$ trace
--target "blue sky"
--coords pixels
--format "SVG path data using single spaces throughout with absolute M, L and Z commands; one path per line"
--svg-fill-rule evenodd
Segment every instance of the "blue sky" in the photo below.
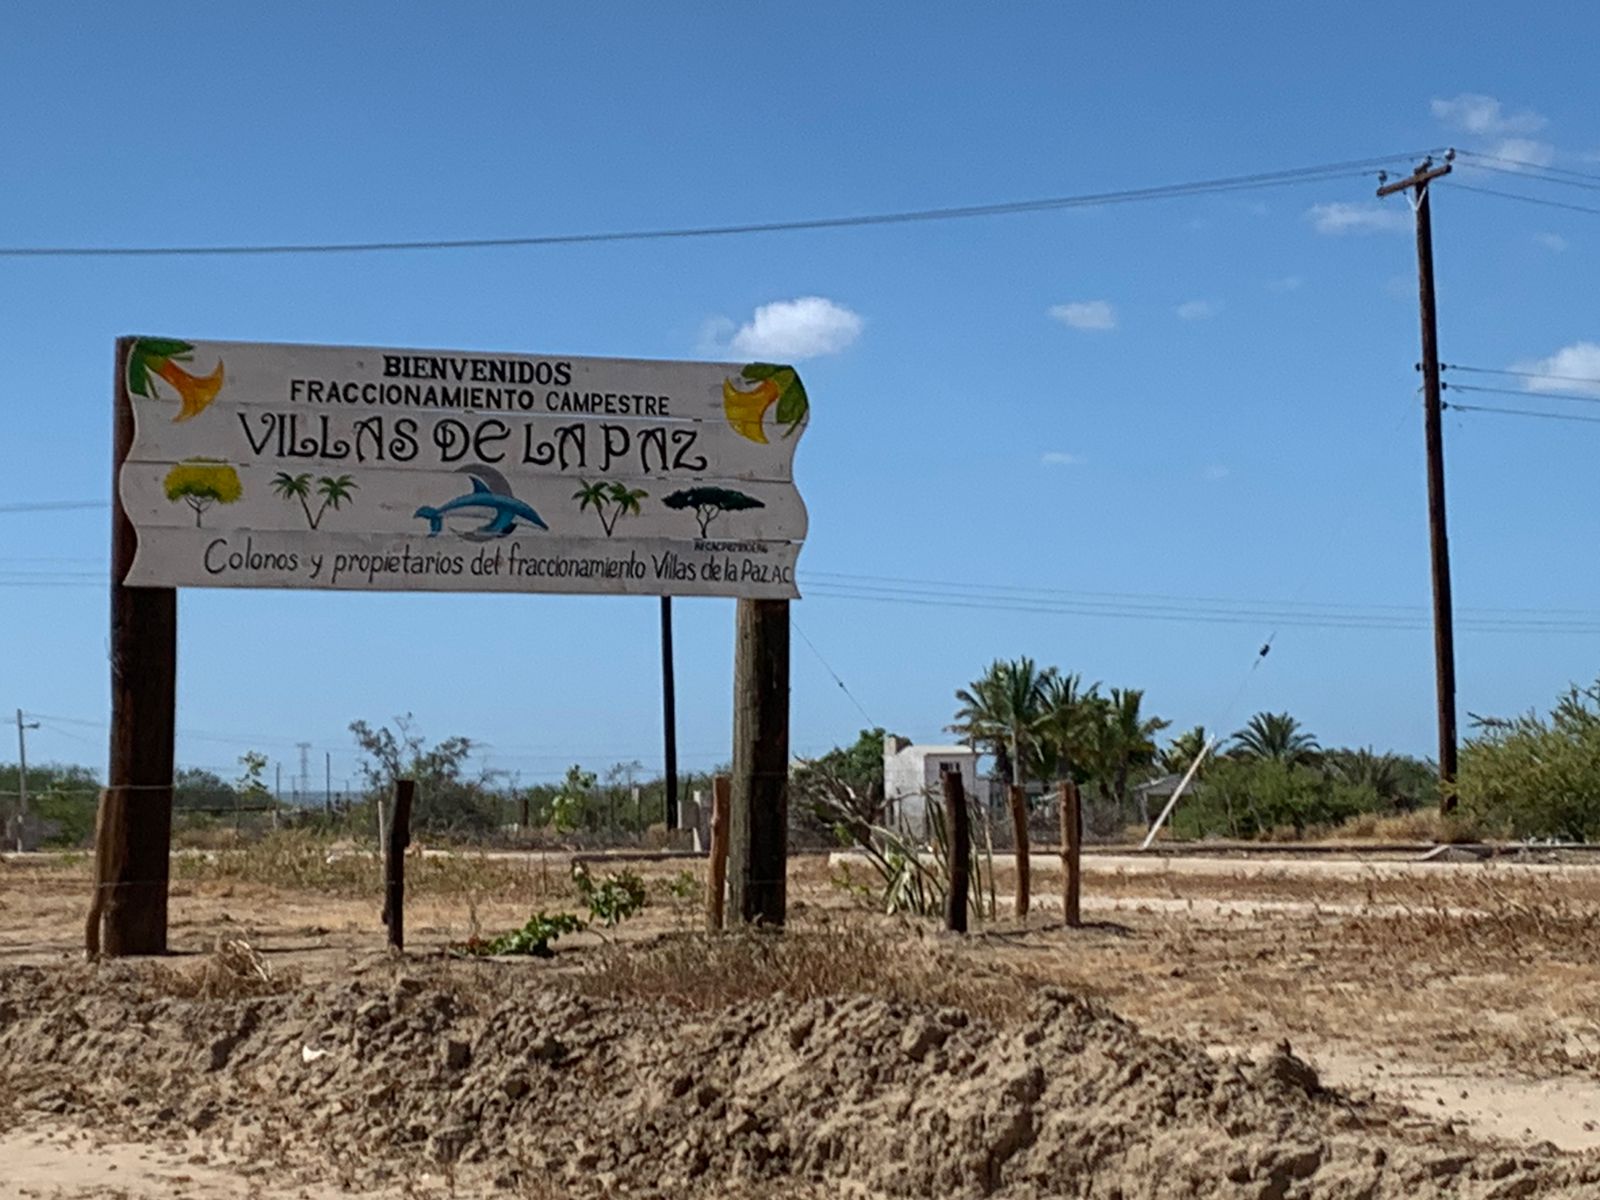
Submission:
M 995 657 L 1027 654 L 1113 685 L 1138 686 L 1174 724 L 1236 728 L 1252 710 L 1289 708 L 1325 741 L 1429 752 L 1434 740 L 1413 243 L 1404 199 L 1377 204 L 1371 176 L 1149 203 L 965 221 L 687 241 L 387 255 L 217 259 L 0 259 L 5 363 L 0 505 L 109 497 L 112 340 L 120 333 L 671 358 L 761 352 L 800 360 L 814 408 L 795 474 L 812 513 L 796 619 L 793 665 L 793 746 L 807 754 L 850 739 L 866 719 L 822 664 L 832 665 L 875 724 L 929 739 L 950 719 L 952 693 Z M 336 241 L 538 234 L 779 220 L 1025 199 L 1212 178 L 1450 145 L 1600 175 L 1590 67 L 1549 47 L 1593 41 L 1600 16 L 1571 6 L 1365 5 L 751 4 L 504 5 L 142 5 L 137 20 L 108 7 L 23 6 L 9 15 L 0 58 L 0 242 L 13 246 Z M 226 769 L 252 745 L 294 767 L 296 741 L 333 754 L 336 783 L 354 771 L 347 722 L 413 711 L 426 734 L 482 738 L 488 765 L 543 779 L 571 762 L 660 761 L 657 607 L 647 599 L 190 592 L 180 599 L 180 762 Z M 1588 205 L 1590 192 L 1483 169 L 1460 172 L 1435 193 L 1442 356 L 1451 363 L 1600 376 L 1596 216 L 1464 192 L 1456 182 Z M 1446 429 L 1457 604 L 1572 626 L 1595 608 L 1594 427 L 1463 412 Z M 107 512 L 0 512 L 0 705 L 44 715 L 30 757 L 104 763 Z M 1462 712 L 1523 710 L 1596 673 L 1596 633 L 1526 626 L 1457 635 Z M 729 757 L 732 601 L 678 603 L 681 760 L 699 769 Z M 1413 628 L 1320 628 L 1251 615 L 1267 605 L 1397 619 Z M 1002 587 L 1045 589 L 1080 612 L 996 611 Z M 966 585 L 965 600 L 917 583 L 868 599 L 846 575 Z M 1550 382 L 1481 376 L 1565 412 Z

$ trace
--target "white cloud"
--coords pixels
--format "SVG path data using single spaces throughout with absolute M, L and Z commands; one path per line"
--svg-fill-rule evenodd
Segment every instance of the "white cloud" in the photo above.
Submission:
M 1206 482 L 1217 482 L 1227 478 L 1232 473 L 1228 467 L 1218 464 L 1212 464 L 1205 467 L 1201 475 Z
M 1560 253 L 1569 248 L 1569 243 L 1563 236 L 1550 232 L 1542 232 L 1535 235 L 1535 240 L 1541 245 L 1553 252 Z
M 1304 284 L 1304 277 L 1297 275 L 1290 275 L 1268 281 L 1265 286 L 1269 291 L 1280 292 L 1289 292 L 1299 290 Z
M 1547 126 L 1547 118 L 1531 110 L 1508 112 L 1497 98 L 1483 94 L 1463 93 L 1451 99 L 1434 98 L 1430 105 L 1433 116 L 1445 124 L 1466 133 L 1484 136 L 1505 137 L 1532 134 Z
M 1548 167 L 1554 162 L 1556 155 L 1555 148 L 1548 143 L 1526 138 L 1509 138 L 1502 140 L 1492 147 L 1491 153 L 1495 156 L 1509 161 L 1513 165 L 1511 169 L 1519 169 L 1515 164 L 1522 164 L 1528 167 Z
M 1199 299 L 1183 302 L 1173 310 L 1179 318 L 1185 321 L 1197 321 L 1209 319 L 1218 315 L 1222 307 L 1221 303 Z
M 1049 316 L 1074 329 L 1089 331 L 1103 331 L 1116 329 L 1118 322 L 1116 311 L 1108 301 L 1102 300 L 1068 302 L 1052 306 L 1048 311 Z
M 823 297 L 812 296 L 774 302 L 758 307 L 749 320 L 740 325 L 725 317 L 712 318 L 701 328 L 700 353 L 744 359 L 762 359 L 788 362 L 840 353 L 856 341 L 865 325 L 862 317 L 848 308 Z
M 1580 341 L 1562 348 L 1546 358 L 1513 364 L 1512 370 L 1548 377 L 1525 380 L 1525 385 L 1528 391 L 1553 393 L 1568 392 L 1591 392 L 1600 386 L 1600 342 Z
M 1046 451 L 1041 456 L 1041 464 L 1048 466 L 1071 466 L 1084 464 L 1085 460 L 1082 456 L 1068 452 L 1058 451 Z
M 1367 203 L 1337 202 L 1314 205 L 1306 214 L 1319 233 L 1336 235 L 1350 233 L 1383 232 L 1404 230 L 1410 226 L 1410 215 L 1404 203 L 1386 206 L 1375 201 Z

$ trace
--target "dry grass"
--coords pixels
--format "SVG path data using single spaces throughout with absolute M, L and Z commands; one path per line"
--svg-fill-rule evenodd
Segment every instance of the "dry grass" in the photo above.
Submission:
M 1368 839 L 1378 841 L 1429 842 L 1444 844 L 1476 842 L 1501 835 L 1473 815 L 1457 812 L 1445 817 L 1434 807 L 1396 814 L 1366 813 L 1357 815 L 1328 831 L 1327 836 L 1333 839 Z
M 850 994 L 868 994 L 904 1002 L 956 1007 L 988 1020 L 1007 1021 L 1021 1016 L 1044 979 L 1023 965 L 999 966 L 974 961 L 943 946 L 912 924 L 896 931 L 853 923 L 832 923 L 808 929 L 792 928 L 781 934 L 756 932 L 668 935 L 643 946 L 609 947 L 591 956 L 570 978 L 572 986 L 590 996 L 611 1000 L 661 1002 L 692 1010 L 710 1010 L 782 994 L 796 1001 Z
M 197 884 L 249 884 L 291 891 L 343 897 L 371 897 L 383 894 L 383 863 L 377 853 L 296 831 L 285 831 L 239 847 L 173 857 L 173 880 Z M 572 887 L 564 864 L 553 869 L 545 858 L 495 858 L 481 853 L 459 852 L 430 856 L 412 853 L 406 861 L 406 884 L 408 897 L 475 900 L 484 896 L 511 903 L 535 902 L 572 895 Z
M 275 972 L 264 957 L 242 939 L 220 939 L 213 951 L 196 966 L 176 967 L 159 964 L 149 966 L 147 980 L 158 993 L 186 999 L 228 1000 L 276 994 L 292 990 L 300 984 L 300 973 L 292 968 Z

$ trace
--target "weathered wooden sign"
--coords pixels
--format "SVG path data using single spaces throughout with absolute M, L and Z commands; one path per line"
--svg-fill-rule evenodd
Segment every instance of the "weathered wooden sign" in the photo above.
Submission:
M 793 453 L 809 419 L 809 400 L 794 368 L 775 363 L 726 364 L 215 342 L 138 337 L 130 345 L 123 384 L 135 431 L 117 480 L 121 506 L 137 532 L 137 552 L 124 583 L 144 587 L 200 586 L 713 595 L 776 599 L 796 597 L 795 562 L 808 520 L 792 476 Z

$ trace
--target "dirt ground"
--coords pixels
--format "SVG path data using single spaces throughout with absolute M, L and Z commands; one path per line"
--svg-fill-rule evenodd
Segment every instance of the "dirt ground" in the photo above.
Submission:
M 1302 859 L 1096 855 L 1085 859 L 1084 929 L 1063 930 L 1056 861 L 1034 857 L 1034 910 L 1024 922 L 1010 914 L 1014 870 L 1003 863 L 996 886 L 1001 917 L 956 940 L 924 920 L 874 913 L 863 892 L 868 870 L 849 856 L 795 858 L 790 873 L 791 932 L 783 941 L 702 936 L 703 860 L 590 861 L 595 874 L 625 866 L 646 878 L 650 906 L 614 931 L 563 936 L 552 959 L 461 960 L 452 945 L 521 925 L 533 910 L 578 909 L 565 856 L 428 854 L 412 860 L 406 961 L 384 954 L 375 861 L 360 849 L 292 844 L 175 857 L 171 904 L 173 956 L 159 964 L 81 962 L 89 865 L 81 858 L 35 855 L 0 859 L 0 1197 L 440 1195 L 720 1195 L 1449 1196 L 1600 1195 L 1600 863 L 1435 861 L 1357 853 Z M 264 976 L 218 974 L 218 942 L 244 943 Z

